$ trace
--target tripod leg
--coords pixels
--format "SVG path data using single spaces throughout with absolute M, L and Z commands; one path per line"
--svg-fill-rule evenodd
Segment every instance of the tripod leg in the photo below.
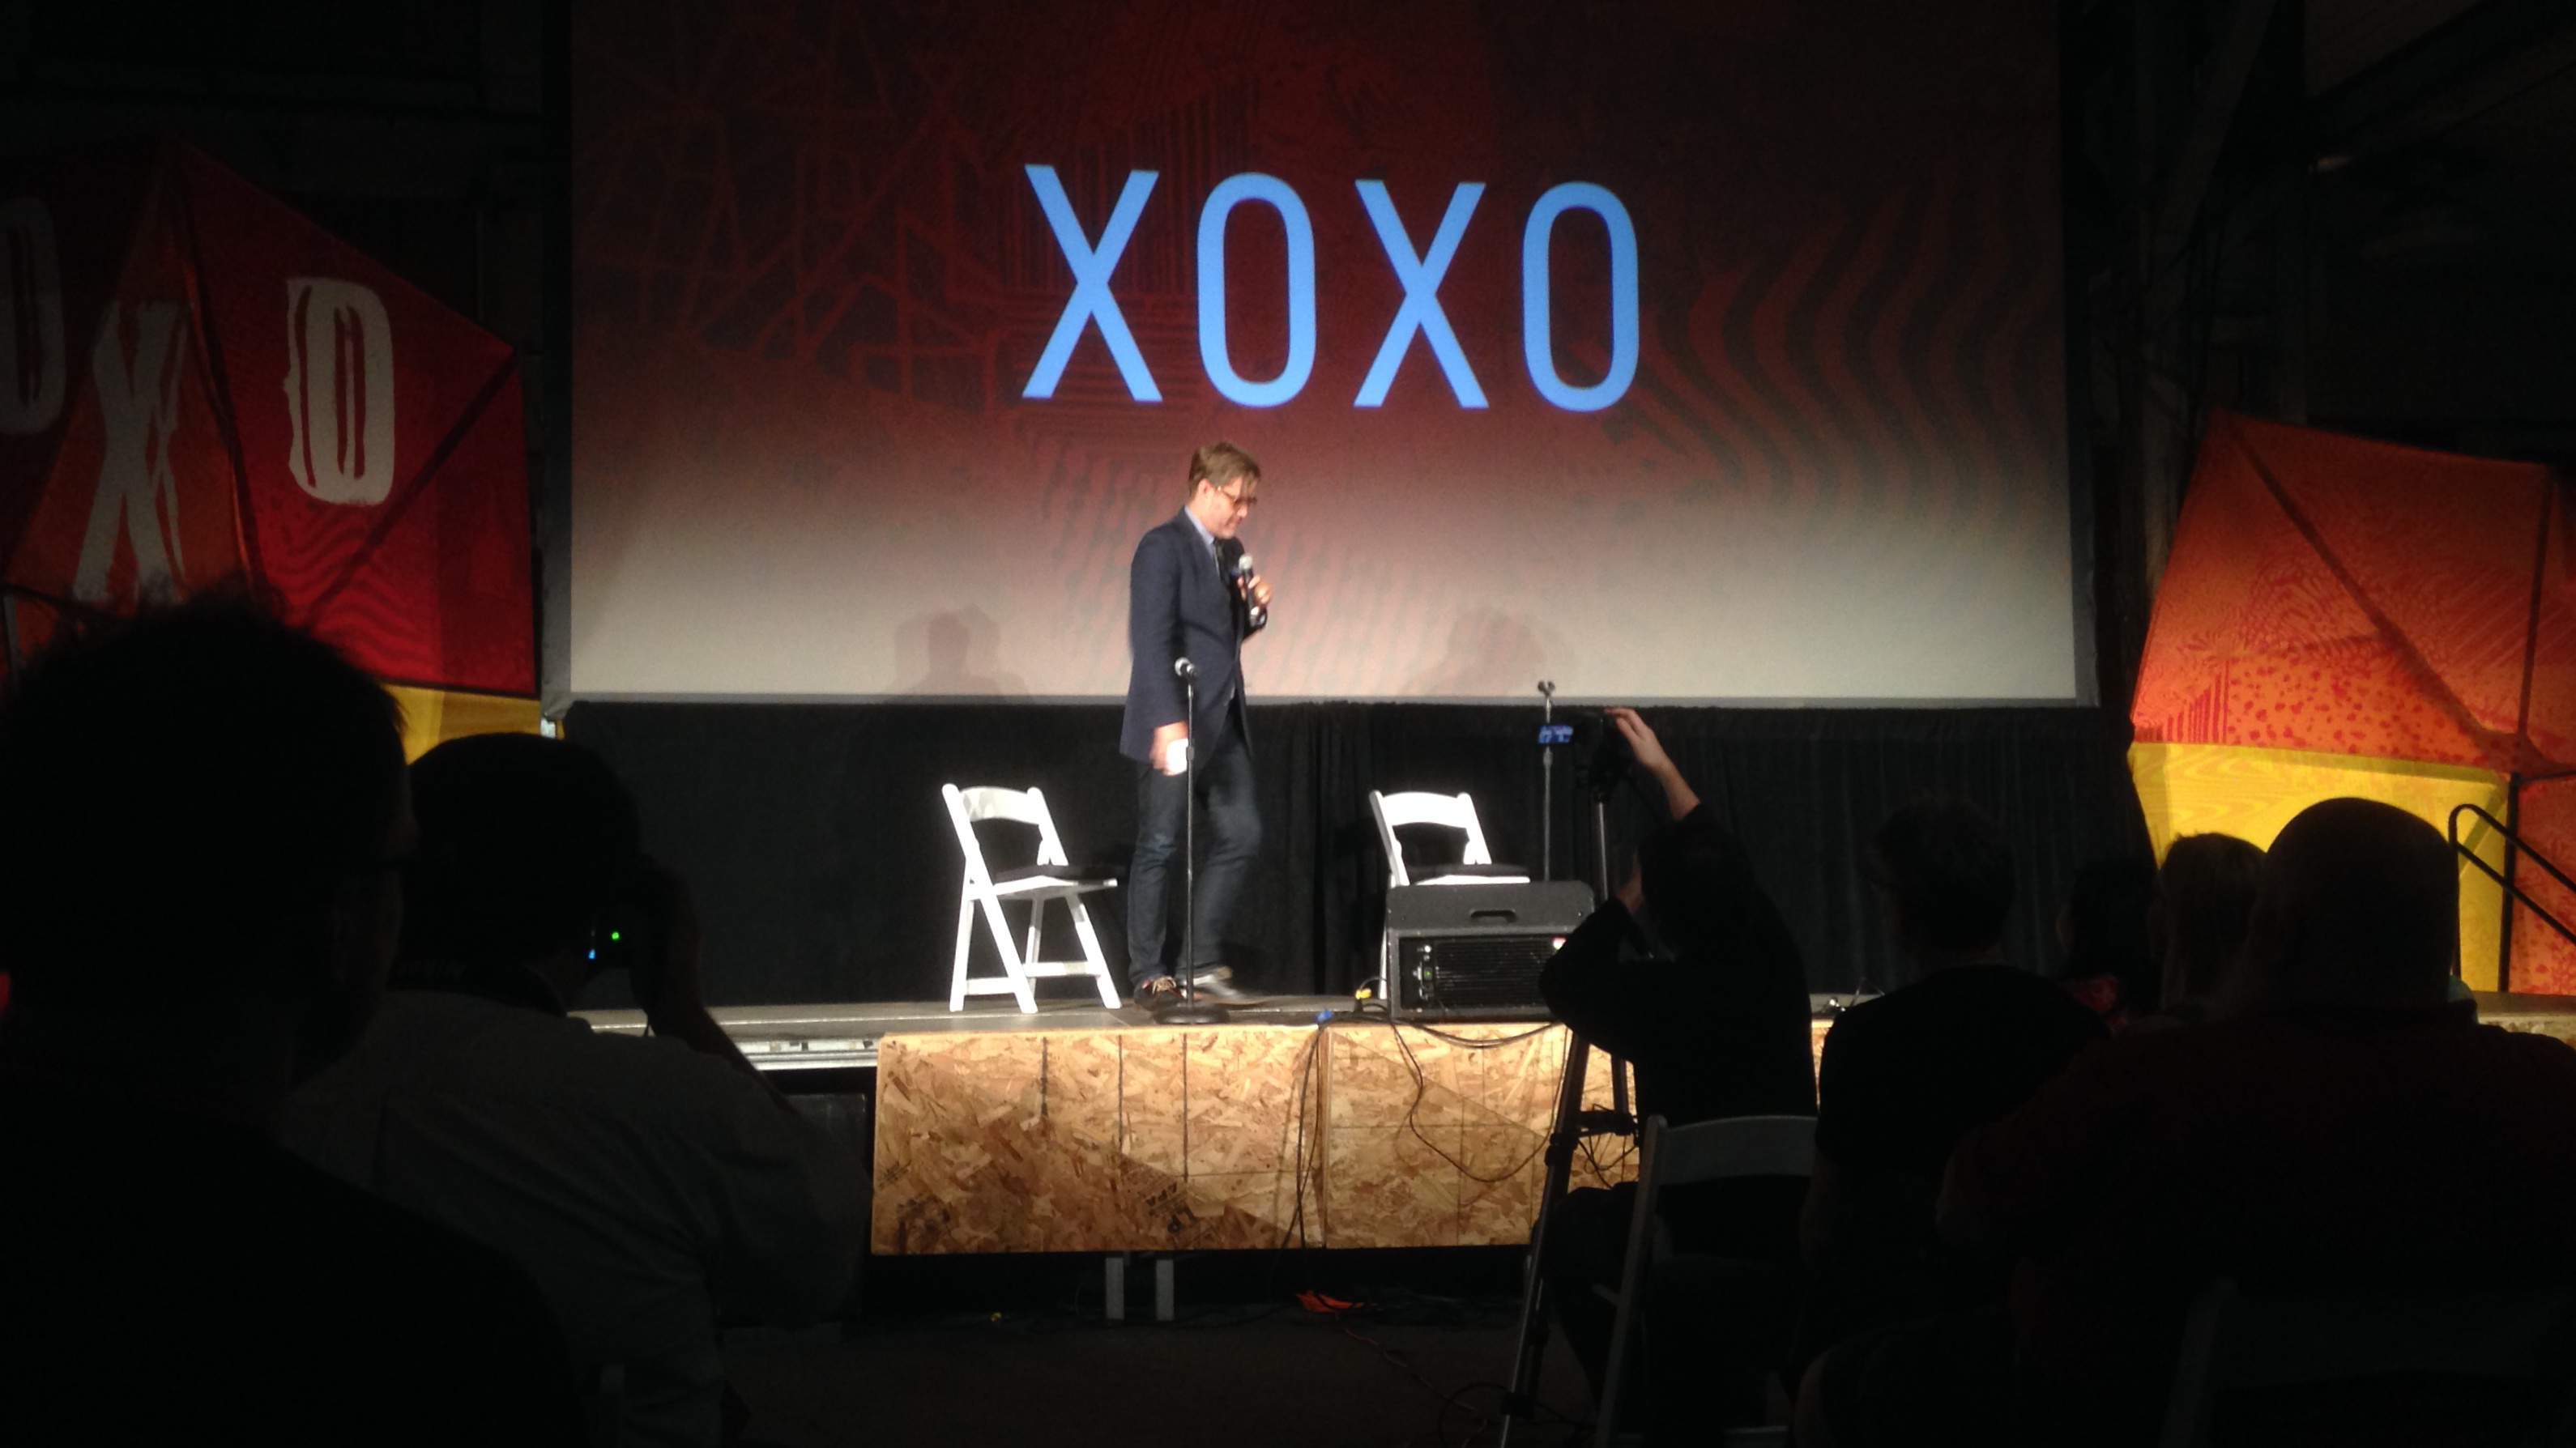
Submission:
M 1534 1412 L 1548 1329 L 1543 1266 L 1550 1227 L 1569 1186 L 1572 1158 L 1580 1139 L 1584 1080 L 1591 1048 L 1587 1042 L 1569 1031 L 1567 1053 L 1553 1125 L 1546 1149 L 1542 1195 L 1525 1265 L 1524 1297 L 1500 1443 L 1508 1446 L 1513 1425 L 1531 1420 Z

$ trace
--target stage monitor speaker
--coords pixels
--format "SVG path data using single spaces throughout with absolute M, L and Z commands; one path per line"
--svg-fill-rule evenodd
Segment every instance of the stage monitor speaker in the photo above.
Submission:
M 1396 1018 L 1421 1020 L 1540 1019 L 1548 1014 L 1537 984 L 1540 972 L 1564 939 L 1595 908 L 1591 887 L 1579 881 L 1390 887 L 1387 898 L 1384 950 L 1386 997 Z

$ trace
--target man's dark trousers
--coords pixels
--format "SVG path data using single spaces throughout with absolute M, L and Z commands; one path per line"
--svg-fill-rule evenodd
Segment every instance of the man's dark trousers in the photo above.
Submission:
M 1208 843 L 1204 867 L 1197 873 L 1196 970 L 1222 963 L 1224 938 L 1260 843 L 1261 831 L 1250 753 L 1242 738 L 1239 702 L 1224 727 L 1193 743 L 1192 773 L 1176 777 L 1138 763 L 1136 848 L 1127 887 L 1130 988 L 1171 972 L 1162 965 L 1168 930 L 1176 930 L 1167 901 L 1184 890 L 1182 852 L 1188 791 L 1195 785 L 1201 799 L 1197 830 Z

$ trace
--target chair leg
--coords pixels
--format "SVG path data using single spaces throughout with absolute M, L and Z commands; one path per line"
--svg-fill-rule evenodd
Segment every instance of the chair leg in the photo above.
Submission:
M 1115 1010 L 1124 1004 L 1121 993 L 1112 979 L 1100 942 L 1094 929 L 1085 904 L 1078 895 L 1066 901 L 1085 960 L 1093 976 L 1105 1008 Z
M 1028 924 L 1024 952 L 1022 958 L 1025 963 L 1034 964 L 1043 958 L 1041 953 L 1042 927 L 1045 899 L 1030 900 Z
M 1652 1258 L 1655 1227 L 1657 1137 L 1650 1131 L 1642 1137 L 1637 1174 L 1638 1187 L 1623 1262 L 1615 1316 L 1597 1409 L 1595 1448 L 1612 1448 L 1620 1402 L 1628 1377 L 1629 1359 L 1635 1348 L 1647 1267 Z
M 1014 985 L 1013 993 L 1023 1014 L 1035 1014 L 1033 988 L 1018 953 L 1004 912 L 998 899 L 988 895 L 981 902 L 990 933 L 1002 958 L 1006 973 Z
M 962 1012 L 966 1001 L 973 908 L 971 893 L 961 890 L 954 956 L 950 1008 L 952 1012 Z

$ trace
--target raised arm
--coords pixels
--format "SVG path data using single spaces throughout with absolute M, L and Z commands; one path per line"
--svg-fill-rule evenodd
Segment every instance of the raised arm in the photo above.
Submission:
M 1603 711 L 1628 743 L 1640 767 L 1655 779 L 1665 796 L 1671 818 L 1677 821 L 1687 817 L 1700 803 L 1699 797 L 1683 777 L 1654 732 L 1633 708 L 1613 707 Z

